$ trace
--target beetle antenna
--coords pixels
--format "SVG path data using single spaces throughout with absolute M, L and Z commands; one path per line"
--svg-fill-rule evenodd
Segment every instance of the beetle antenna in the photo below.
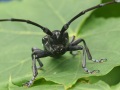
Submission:
M 120 0 L 113 0 L 110 2 L 108 2 L 97 5 L 93 7 L 89 8 L 85 10 L 84 10 L 75 16 L 69 21 L 64 25 L 63 26 L 61 30 L 61 35 L 60 35 L 62 38 L 63 33 L 68 29 L 70 24 L 79 17 L 83 15 L 87 12 L 101 7 L 112 4 L 117 3 L 119 3 L 120 1 Z
M 38 27 L 42 29 L 43 31 L 44 32 L 48 35 L 52 36 L 52 32 L 47 28 L 40 25 L 32 21 L 28 20 L 20 19 L 16 19 L 12 18 L 10 19 L 0 19 L 0 21 L 11 21 L 15 22 L 13 21 L 20 22 L 25 22 L 29 24 L 31 24 Z

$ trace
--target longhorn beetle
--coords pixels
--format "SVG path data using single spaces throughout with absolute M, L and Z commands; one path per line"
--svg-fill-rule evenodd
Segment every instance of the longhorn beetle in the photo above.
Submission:
M 112 1 L 100 4 L 95 6 L 82 11 L 82 12 L 79 13 L 71 19 L 64 25 L 63 26 L 61 30 L 55 30 L 51 32 L 48 28 L 41 26 L 41 25 L 29 20 L 19 19 L 13 19 L 15 18 L 7 19 L 0 19 L 1 23 L 3 21 L 22 22 L 25 22 L 29 24 L 31 24 L 38 27 L 42 29 L 44 33 L 48 34 L 42 38 L 42 42 L 43 44 L 44 50 L 39 49 L 34 47 L 33 49 L 32 47 L 32 55 L 31 53 L 32 61 L 32 67 L 33 75 L 32 79 L 28 82 L 27 81 L 24 85 L 29 87 L 33 84 L 38 73 L 37 69 L 42 67 L 43 65 L 39 58 L 41 58 L 49 56 L 53 57 L 60 56 L 64 54 L 68 51 L 70 51 L 70 54 L 74 55 L 73 51 L 81 50 L 83 51 L 82 68 L 83 68 L 85 72 L 90 73 L 90 74 L 99 72 L 99 70 L 95 70 L 91 71 L 90 70 L 86 68 L 86 54 L 88 58 L 88 59 L 98 63 L 106 61 L 108 59 L 101 59 L 99 60 L 93 59 L 87 46 L 85 41 L 83 41 L 85 40 L 80 38 L 77 40 L 75 40 L 75 36 L 74 35 L 72 39 L 70 43 L 69 41 L 69 37 L 68 32 L 65 31 L 69 28 L 69 27 L 71 23 L 79 17 L 86 13 L 87 12 L 95 9 L 98 8 L 108 5 L 120 2 L 120 0 L 112 0 Z M 36 60 L 38 62 L 39 66 L 38 68 L 37 68 L 36 64 Z M 83 46 L 78 44 L 82 42 L 83 44 Z

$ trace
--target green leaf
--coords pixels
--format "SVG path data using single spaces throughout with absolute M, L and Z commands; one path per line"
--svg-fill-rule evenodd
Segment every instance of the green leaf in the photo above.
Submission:
M 68 90 L 119 90 L 120 88 L 120 74 L 119 69 L 120 71 L 120 66 L 116 67 L 111 71 L 107 74 L 103 76 L 92 76 L 88 78 L 80 79 L 79 79 L 75 85 L 70 89 Z
M 95 68 L 98 67 L 101 72 L 101 75 L 105 75 L 100 77 L 97 76 L 97 81 L 102 80 L 106 82 L 106 83 L 110 85 L 114 85 L 120 82 L 119 73 L 119 68 L 115 69 L 114 69 L 113 68 L 117 66 L 120 66 L 119 55 L 120 55 L 119 42 L 120 41 L 119 37 L 120 35 L 119 31 L 120 25 L 119 27 L 120 21 L 120 13 L 118 9 L 116 9 L 117 6 L 118 8 L 119 6 L 119 4 L 113 7 L 115 7 L 113 10 L 112 8 L 113 11 L 116 10 L 118 15 L 116 15 L 116 13 L 112 12 L 109 13 L 113 13 L 112 16 L 110 16 L 111 14 L 106 15 L 106 11 L 110 11 L 111 9 L 111 8 L 109 9 L 108 9 L 110 6 L 106 8 L 104 8 L 100 10 L 95 11 L 90 17 L 84 24 L 82 28 L 78 34 L 78 37 L 80 37 L 84 38 L 89 46 L 90 50 L 92 53 L 93 58 L 101 58 L 103 57 L 108 59 L 108 61 L 104 63 L 103 62 L 101 66 L 96 65 L 94 66 Z M 114 70 L 107 75 L 108 72 L 112 70 L 112 69 Z M 94 77 L 92 78 L 96 81 L 96 77 Z M 117 85 L 116 88 L 120 86 L 118 85 Z M 93 80 L 92 82 L 89 83 L 93 83 Z M 94 83 L 96 84 L 98 82 Z M 89 77 L 88 80 L 89 82 Z M 105 74 L 107 74 L 106 76 Z M 108 90 L 107 88 L 106 90 Z
M 110 85 L 108 85 L 104 82 L 102 81 L 100 81 L 94 84 L 86 83 L 77 83 L 77 85 L 76 85 L 71 89 L 68 90 L 110 90 L 112 89 L 108 86 Z
M 75 56 L 77 57 L 73 57 L 68 53 L 66 53 L 63 57 L 57 58 L 58 59 L 49 57 L 41 59 L 44 65 L 43 70 L 40 71 L 34 86 L 28 89 L 37 89 L 35 90 L 42 88 L 42 90 L 46 89 L 51 90 L 56 90 L 56 88 L 60 90 L 62 90 L 64 86 L 66 90 L 67 89 L 73 86 L 79 78 L 87 77 L 92 76 L 98 76 L 107 74 L 110 71 L 116 66 L 120 65 L 119 56 L 119 39 L 118 37 L 120 33 L 119 34 L 120 22 L 119 18 L 107 18 L 95 17 L 94 14 L 87 21 L 87 23 L 84 23 L 88 16 L 90 16 L 90 12 L 86 14 L 77 20 L 72 24 L 71 25 L 68 31 L 70 34 L 70 36 L 75 35 L 77 34 L 77 38 L 80 37 L 84 38 L 86 40 L 88 47 L 89 47 L 93 57 L 97 59 L 104 58 L 104 57 L 108 59 L 108 61 L 104 63 L 101 64 L 92 62 L 91 61 L 87 61 L 87 67 L 91 70 L 100 70 L 101 72 L 97 74 L 86 74 L 82 68 L 81 67 L 82 54 Z M 22 89 L 23 90 L 24 88 L 20 86 L 27 81 L 31 79 L 32 75 L 31 67 L 32 63 L 31 58 L 31 50 L 30 50 L 32 46 L 35 46 L 41 49 L 43 49 L 41 40 L 42 38 L 45 34 L 38 28 L 31 25 L 28 25 L 24 23 L 14 22 L 15 23 L 5 22 L 1 22 L 0 25 L 0 52 L 1 50 L 0 57 L 0 80 L 3 82 L 0 82 L 0 88 L 6 88 L 3 90 L 9 89 L 18 90 L 18 88 Z M 86 9 L 99 3 L 101 3 L 97 0 L 90 0 L 92 1 L 86 0 L 83 1 L 79 0 L 62 0 L 58 1 L 54 0 L 49 0 L 51 1 L 45 0 L 40 1 L 38 0 L 24 0 L 21 2 L 11 2 L 13 3 L 0 4 L 0 17 L 1 19 L 6 18 L 19 18 L 28 19 L 36 22 L 47 27 L 51 30 L 57 29 L 61 29 L 62 25 L 64 24 L 80 11 Z M 51 82 L 46 83 L 40 82 L 36 82 L 42 79 L 40 78 L 44 78 L 46 81 L 50 81 L 55 82 L 53 83 L 51 88 Z M 80 32 L 78 34 L 78 28 L 80 28 Z M 110 88 L 105 84 L 105 88 L 106 87 Z M 81 28 L 82 25 L 82 30 Z
M 112 90 L 119 90 L 120 88 L 120 83 L 114 86 L 112 86 Z
M 118 84 L 120 81 L 120 74 L 119 69 L 120 71 L 120 66 L 117 66 L 119 67 L 114 67 L 116 68 L 112 69 L 112 71 L 111 71 L 107 74 L 103 76 L 95 76 L 89 77 L 90 82 L 89 80 L 90 83 L 95 83 L 99 81 L 100 80 L 104 81 L 105 82 L 109 85 L 112 86 Z
M 97 82 L 93 84 L 89 83 L 82 83 L 78 81 L 76 85 L 72 86 L 74 87 L 68 90 L 119 90 L 120 88 L 120 83 L 118 83 L 118 84 L 111 87 L 106 83 L 100 80 L 100 81 Z
M 80 82 L 78 81 L 76 85 L 75 85 L 70 89 L 68 90 L 119 90 L 120 88 L 120 83 L 118 83 L 118 84 L 111 87 L 106 83 L 100 80 L 100 81 L 97 82 L 93 84 L 89 83 L 81 83 L 81 80 Z
M 108 60 L 108 61 L 99 66 L 94 66 L 102 69 L 101 74 L 104 75 L 108 73 L 110 71 L 115 67 L 120 65 L 119 58 L 119 51 L 120 53 L 119 46 L 119 35 L 120 35 L 119 31 L 120 25 L 119 27 L 120 22 L 120 18 L 114 17 L 105 18 L 104 16 L 99 17 L 95 16 L 97 14 L 93 13 L 91 16 L 86 22 L 82 28 L 82 29 L 79 33 L 78 37 L 81 37 L 85 39 L 87 43 L 88 44 L 89 44 L 90 51 L 92 52 L 93 58 L 107 58 Z
M 12 82 L 11 79 L 9 81 L 8 87 L 10 90 L 34 90 L 35 89 L 35 90 L 40 90 L 41 89 L 41 90 L 64 90 L 64 88 L 63 85 L 61 85 L 48 81 L 47 82 L 43 79 L 38 80 L 35 82 L 34 86 L 29 88 L 28 87 L 20 87 L 13 84 Z M 40 84 L 40 85 L 39 84 Z M 38 85 L 39 85 L 39 86 Z

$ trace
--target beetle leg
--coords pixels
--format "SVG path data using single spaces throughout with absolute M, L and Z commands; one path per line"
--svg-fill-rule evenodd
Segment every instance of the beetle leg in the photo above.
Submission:
M 36 61 L 35 56 L 36 56 L 33 52 L 31 56 L 32 56 L 32 69 L 33 75 L 32 79 L 24 84 L 24 86 L 30 87 L 34 82 L 35 79 L 38 74 L 37 68 L 36 65 Z
M 73 46 L 77 45 L 82 42 L 83 42 L 84 46 L 85 49 L 89 60 L 93 59 L 92 58 L 92 57 L 88 48 L 85 41 L 83 40 L 85 39 L 79 39 L 77 40 L 76 40 L 69 45 Z
M 39 67 L 40 69 L 43 65 L 39 58 L 46 57 L 50 55 L 51 54 L 47 52 L 36 48 L 32 48 L 32 56 L 31 54 L 32 58 L 32 66 L 33 76 L 31 80 L 24 84 L 24 86 L 30 87 L 34 82 L 36 77 L 37 77 L 38 73 L 37 69 L 38 69 L 36 65 L 36 60 L 39 62 L 37 63 L 41 66 Z
M 84 39 L 79 39 L 74 41 L 69 45 L 73 46 L 77 45 L 82 42 L 83 42 L 84 46 L 85 49 L 89 60 L 93 60 L 91 61 L 96 62 L 98 63 L 107 61 L 107 59 L 101 59 L 99 60 L 93 59 L 89 50 Z
M 39 66 L 38 68 L 37 66 L 37 69 L 41 69 L 43 66 L 43 64 L 40 59 L 37 59 Z
M 36 68 L 39 69 L 42 67 L 43 67 L 43 63 L 41 62 L 39 58 L 37 58 L 37 61 L 39 65 L 40 66 Z M 35 53 L 39 51 L 43 51 L 35 47 L 33 49 L 32 47 L 32 52 Z M 35 59 L 37 56 L 38 55 L 35 55 Z
M 91 70 L 87 69 L 86 64 L 86 51 L 84 47 L 83 46 L 79 46 L 78 45 L 74 46 L 70 46 L 68 47 L 68 51 L 72 51 L 81 50 L 83 51 L 83 55 L 82 64 L 82 68 L 83 68 L 85 72 L 92 74 L 94 73 L 98 73 L 100 71 L 98 70 L 89 71 Z
M 105 57 L 104 59 L 96 60 L 97 59 L 92 59 L 93 62 L 100 63 L 108 61 L 107 60 Z
M 70 43 L 71 43 L 75 40 L 75 36 L 73 35 Z
M 78 55 L 77 54 L 77 52 L 75 53 L 72 52 L 74 51 L 70 51 L 70 54 L 74 56 Z M 75 36 L 72 36 L 72 38 L 70 44 L 75 40 Z
M 82 67 L 85 71 L 86 72 L 91 74 L 101 72 L 98 70 L 93 70 L 91 71 L 86 68 L 86 51 L 84 47 L 83 48 L 83 56 L 82 63 Z

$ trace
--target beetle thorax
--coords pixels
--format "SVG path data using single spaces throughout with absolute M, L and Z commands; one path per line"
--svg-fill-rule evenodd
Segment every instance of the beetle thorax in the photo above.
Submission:
M 56 30 L 52 32 L 54 34 L 52 36 L 46 35 L 43 39 L 43 43 L 44 49 L 50 52 L 54 55 L 60 55 L 64 54 L 66 50 L 65 49 L 67 46 L 69 41 L 68 37 L 68 33 L 66 32 L 64 33 L 62 37 L 60 37 L 60 31 L 58 30 Z
M 49 38 L 49 39 L 51 46 L 52 50 L 51 50 L 53 54 L 57 55 L 55 54 L 62 54 L 65 50 L 66 44 L 65 40 L 66 41 L 65 39 L 69 39 L 67 38 L 62 37 L 61 39 L 60 35 L 60 31 L 56 30 L 54 31 L 53 32 L 53 36 Z M 63 43 L 63 41 L 64 41 L 64 42 Z

